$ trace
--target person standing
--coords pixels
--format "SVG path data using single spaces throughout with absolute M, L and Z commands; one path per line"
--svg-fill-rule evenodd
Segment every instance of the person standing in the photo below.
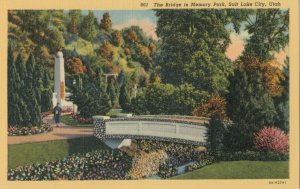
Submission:
M 62 108 L 61 108 L 59 103 L 57 103 L 57 104 L 54 108 L 53 110 L 54 118 L 56 125 L 56 127 L 59 127 L 60 120 L 62 111 Z

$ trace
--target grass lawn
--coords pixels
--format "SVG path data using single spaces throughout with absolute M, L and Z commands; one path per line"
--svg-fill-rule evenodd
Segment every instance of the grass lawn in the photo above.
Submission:
M 93 123 L 89 124 L 80 123 L 75 120 L 71 117 L 72 116 L 68 114 L 66 115 L 62 115 L 61 118 L 61 122 L 65 124 L 70 126 L 81 127 L 93 127 Z
M 43 163 L 47 161 L 60 159 L 76 153 L 85 153 L 93 150 L 110 149 L 104 143 L 95 137 L 85 137 L 81 138 L 73 139 L 51 141 L 35 143 L 20 144 L 8 145 L 8 168 L 14 168 L 18 166 L 28 165 L 34 163 Z
M 61 122 L 67 125 L 77 127 L 92 127 L 94 126 L 92 122 L 91 124 L 86 124 L 80 123 L 75 120 L 71 117 L 72 116 L 68 114 L 66 115 L 62 115 L 61 118 Z M 121 109 L 112 109 L 105 115 L 112 117 L 116 117 L 117 115 L 117 114 L 121 113 Z
M 261 161 L 233 161 L 231 162 L 219 162 L 202 168 L 189 173 L 188 173 L 171 178 L 174 179 L 260 179 L 281 178 L 289 178 L 289 170 L 288 161 L 267 161 L 269 162 Z

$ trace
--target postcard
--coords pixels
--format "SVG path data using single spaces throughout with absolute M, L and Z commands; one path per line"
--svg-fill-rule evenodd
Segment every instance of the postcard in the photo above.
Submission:
M 1 122 L 3 126 L 1 134 L 1 188 L 147 188 L 299 188 L 299 8 L 298 1 L 255 1 L 245 0 L 221 1 L 205 0 L 201 1 L 185 0 L 162 1 L 148 0 L 113 1 L 91 0 L 31 0 L 24 2 L 18 0 L 2 1 L 1 16 L 1 60 L 2 64 L 1 101 Z

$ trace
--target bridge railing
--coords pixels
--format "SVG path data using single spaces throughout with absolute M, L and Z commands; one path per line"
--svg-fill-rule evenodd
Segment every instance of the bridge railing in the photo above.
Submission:
M 110 138 L 130 138 L 160 140 L 170 141 L 183 143 L 204 144 L 206 141 L 206 128 L 205 124 L 209 120 L 201 118 L 196 120 L 194 119 L 187 119 L 187 117 L 180 119 L 177 115 L 176 119 L 173 115 L 172 118 L 168 117 L 164 117 L 136 116 L 128 118 L 117 118 L 111 119 L 108 117 L 100 116 L 94 116 L 94 132 L 95 136 L 101 139 Z

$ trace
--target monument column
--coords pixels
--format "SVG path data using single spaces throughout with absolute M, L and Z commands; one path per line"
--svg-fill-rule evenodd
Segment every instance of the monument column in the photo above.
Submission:
M 64 66 L 64 62 L 63 53 L 60 51 L 58 51 L 55 58 L 55 79 L 54 77 L 55 83 L 55 87 L 54 91 L 56 94 L 57 103 L 60 103 L 62 107 L 62 101 L 64 101 L 65 95 L 65 77 Z

